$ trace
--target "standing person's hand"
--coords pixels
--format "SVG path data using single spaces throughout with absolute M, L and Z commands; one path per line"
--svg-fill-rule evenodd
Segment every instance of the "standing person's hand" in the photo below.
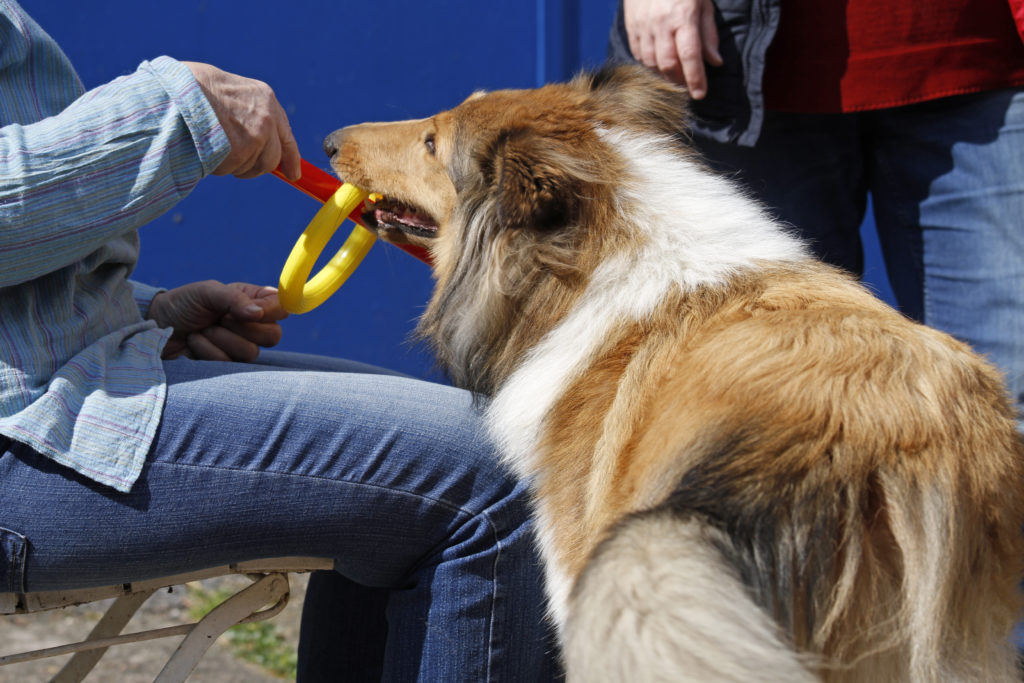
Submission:
M 266 83 L 229 73 L 207 64 L 191 62 L 183 62 L 192 72 L 217 115 L 231 145 L 229 156 L 213 172 L 218 175 L 234 175 L 240 178 L 251 178 L 274 170 L 280 166 L 283 173 L 291 180 L 300 178 L 300 154 L 286 115 L 271 89 Z
M 150 304 L 147 317 L 157 322 L 160 327 L 171 327 L 174 331 L 163 352 L 163 358 L 173 358 L 183 354 L 194 358 L 208 360 L 229 360 L 251 362 L 258 357 L 260 347 L 275 346 L 280 340 L 282 333 L 279 321 L 288 316 L 279 303 L 276 288 L 243 283 L 226 284 L 210 280 L 189 284 L 157 294 Z
M 707 93 L 707 81 L 704 62 L 719 67 L 723 62 L 718 50 L 719 40 L 714 18 L 714 8 L 711 0 L 624 0 L 624 17 L 630 48 L 635 58 L 643 64 L 659 71 L 667 79 L 687 87 L 693 99 L 702 99 Z

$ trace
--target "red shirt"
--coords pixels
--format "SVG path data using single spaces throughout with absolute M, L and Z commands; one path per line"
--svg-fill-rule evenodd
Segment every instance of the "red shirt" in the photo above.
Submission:
M 779 28 L 766 56 L 763 86 L 765 105 L 768 110 L 820 113 L 854 111 L 898 106 L 947 96 L 1024 84 L 1024 47 L 1015 17 L 1024 28 L 1024 0 L 847 0 L 782 0 Z

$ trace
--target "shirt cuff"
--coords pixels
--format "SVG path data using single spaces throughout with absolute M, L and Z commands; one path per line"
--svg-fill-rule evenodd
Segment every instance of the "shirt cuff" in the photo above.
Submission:
M 204 175 L 208 175 L 226 158 L 230 151 L 230 144 L 215 112 L 189 68 L 175 59 L 165 56 L 140 64 L 140 70 L 146 70 L 153 74 L 164 88 L 179 111 L 191 134 L 203 167 Z
M 133 297 L 143 319 L 147 318 L 149 308 L 152 301 L 155 296 L 160 293 L 166 291 L 166 288 L 159 288 L 132 280 L 128 280 L 133 289 Z

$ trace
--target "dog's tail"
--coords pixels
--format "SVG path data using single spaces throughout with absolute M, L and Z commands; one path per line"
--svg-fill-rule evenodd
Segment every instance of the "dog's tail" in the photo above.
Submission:
M 796 682 L 816 680 L 787 643 L 770 617 L 755 604 L 747 589 L 710 538 L 719 533 L 694 516 L 686 522 L 665 508 L 629 518 L 601 545 L 574 588 L 564 635 L 564 654 L 569 683 L 716 681 L 724 683 L 774 680 Z
M 626 518 L 599 547 L 575 586 L 565 631 L 567 664 L 571 681 L 678 681 L 680 674 L 691 680 L 982 681 L 1014 680 L 1015 658 L 1007 638 L 1017 612 L 1016 580 L 1021 561 L 1019 524 L 1014 503 L 971 491 L 959 472 L 873 470 L 838 475 L 831 458 L 793 459 L 810 465 L 787 470 L 745 457 L 737 441 L 687 474 L 673 495 L 658 508 Z M 995 486 L 1020 486 L 1015 480 Z

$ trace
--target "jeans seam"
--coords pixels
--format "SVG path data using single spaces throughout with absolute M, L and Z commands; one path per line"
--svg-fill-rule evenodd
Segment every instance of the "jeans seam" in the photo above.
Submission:
M 493 679 L 495 634 L 497 629 L 496 618 L 498 611 L 497 607 L 498 575 L 498 563 L 501 557 L 504 546 L 498 531 L 498 527 L 486 509 L 476 514 L 472 514 L 461 508 L 456 508 L 462 513 L 468 515 L 468 519 L 443 540 L 439 542 L 423 555 L 420 561 L 412 566 L 415 571 L 425 564 L 426 559 L 435 555 L 439 547 L 443 546 L 445 540 L 456 534 L 466 524 L 477 518 L 483 519 L 493 538 L 495 549 L 495 555 L 492 565 L 490 603 L 489 610 L 490 614 L 488 622 L 489 626 L 487 644 L 487 666 L 485 682 L 488 683 Z
M 494 523 L 487 512 L 482 512 L 481 516 L 485 519 L 494 537 L 496 549 L 492 569 L 492 583 L 488 640 L 487 645 L 487 664 L 486 679 L 488 683 L 492 680 L 492 672 L 494 665 L 494 646 L 497 626 L 496 621 L 497 613 L 498 565 L 503 549 L 503 545 Z
M 484 511 L 477 513 L 443 499 L 431 497 L 415 491 L 368 482 L 335 478 L 312 474 L 304 474 L 271 470 L 260 470 L 256 471 L 244 468 L 227 466 L 217 466 L 175 462 L 152 462 L 149 466 L 168 466 L 218 470 L 255 475 L 264 475 L 269 474 L 277 476 L 295 477 L 320 481 L 362 486 L 404 494 L 444 506 L 446 509 L 473 517 L 484 513 Z
M 488 683 L 493 679 L 495 634 L 497 629 L 496 618 L 498 611 L 497 606 L 498 594 L 498 564 L 504 549 L 504 544 L 499 533 L 498 527 L 487 510 L 483 510 L 478 513 L 473 513 L 459 506 L 455 506 L 445 502 L 423 496 L 419 494 L 415 494 L 427 500 L 439 502 L 456 511 L 467 516 L 467 519 L 443 539 L 429 549 L 418 562 L 413 565 L 412 571 L 416 571 L 426 563 L 427 559 L 434 556 L 447 540 L 459 532 L 465 525 L 477 518 L 483 520 L 493 538 L 495 549 L 495 555 L 492 565 L 492 571 L 488 627 L 487 652 L 486 662 L 487 666 L 485 682 Z

